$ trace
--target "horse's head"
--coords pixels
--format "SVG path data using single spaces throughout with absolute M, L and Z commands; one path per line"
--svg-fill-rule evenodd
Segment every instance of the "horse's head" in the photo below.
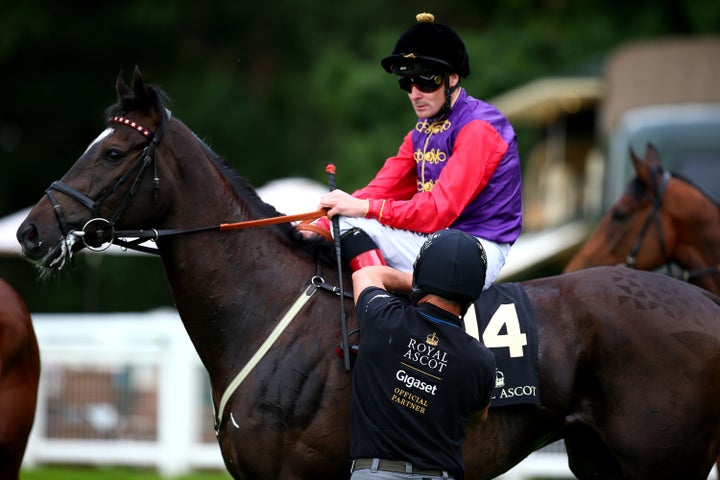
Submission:
M 114 228 L 152 228 L 151 224 L 167 207 L 156 193 L 159 164 L 156 159 L 159 142 L 168 126 L 169 119 L 164 104 L 164 94 L 158 89 L 147 85 L 136 66 L 132 86 L 128 86 L 119 74 L 116 85 L 118 102 L 108 109 L 109 117 L 106 128 L 90 145 L 60 181 L 54 182 L 18 229 L 17 236 L 25 256 L 38 266 L 60 270 L 73 254 L 84 247 L 97 248 L 111 241 Z M 134 208 L 127 208 L 131 202 Z
M 669 210 L 662 208 L 671 174 L 662 168 L 657 150 L 649 143 L 644 159 L 639 158 L 631 149 L 630 155 L 636 175 L 629 183 L 624 193 L 604 215 L 596 231 L 571 260 L 566 267 L 566 272 L 597 266 L 623 264 L 645 270 L 651 270 L 659 267 L 668 262 L 676 236 L 672 226 L 672 218 Z

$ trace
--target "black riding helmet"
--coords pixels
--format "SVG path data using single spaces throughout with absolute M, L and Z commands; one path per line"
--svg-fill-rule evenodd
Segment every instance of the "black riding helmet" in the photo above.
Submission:
M 451 107 L 451 96 L 454 90 L 459 87 L 459 81 L 454 87 L 450 88 L 448 77 L 450 73 L 456 73 L 462 78 L 467 77 L 470 72 L 468 55 L 464 44 L 460 37 L 448 26 L 434 23 L 435 17 L 429 13 L 421 13 L 416 15 L 417 24 L 409 28 L 398 40 L 391 55 L 381 60 L 381 65 L 387 72 L 402 76 L 407 76 L 427 74 L 444 74 L 446 103 L 436 116 L 440 116 L 449 111 Z
M 421 248 L 413 266 L 413 299 L 417 301 L 425 295 L 434 294 L 458 302 L 463 308 L 463 315 L 472 302 L 479 297 L 484 287 L 487 267 L 487 258 L 484 249 L 477 238 L 459 230 L 447 229 L 430 235 Z
M 429 73 L 456 73 L 461 77 L 467 77 L 470 73 L 468 56 L 463 41 L 451 28 L 445 25 L 434 23 L 434 16 L 429 13 L 421 13 L 415 16 L 418 23 L 408 29 L 398 40 L 391 55 L 381 60 L 382 67 L 389 73 L 400 75 L 415 75 Z

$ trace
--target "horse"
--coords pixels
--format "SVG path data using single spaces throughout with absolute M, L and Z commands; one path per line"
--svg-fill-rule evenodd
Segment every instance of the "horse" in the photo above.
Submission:
M 38 345 L 30 314 L 24 301 L 11 285 L 0 278 L 0 410 L 2 414 L 0 418 L 0 480 L 18 480 L 21 466 L 28 440 L 34 421 L 40 372 L 40 358 Z
M 120 73 L 116 82 L 117 102 L 108 109 L 109 122 L 60 180 L 52 183 L 19 227 L 16 235 L 26 258 L 44 275 L 63 268 L 77 251 L 122 241 L 130 248 L 151 237 L 161 259 L 180 318 L 210 378 L 215 430 L 226 468 L 235 479 L 348 479 L 350 466 L 348 422 L 351 374 L 336 352 L 338 342 L 349 349 L 347 333 L 358 328 L 352 303 L 339 285 L 350 285 L 350 274 L 335 259 L 329 241 L 303 239 L 289 223 L 227 229 L 221 227 L 283 218 L 274 207 L 263 202 L 250 184 L 167 109 L 163 90 L 147 83 L 136 66 L 130 86 Z M 468 480 L 486 480 L 501 475 L 534 451 L 559 439 L 565 441 L 570 469 L 580 479 L 706 479 L 720 450 L 720 412 L 715 407 L 720 399 L 720 307 L 696 287 L 661 275 L 617 267 L 603 267 L 521 283 L 537 321 L 539 403 L 493 407 L 485 424 L 471 417 L 463 452 Z
M 665 170 L 661 163 L 658 150 L 650 143 L 647 147 L 643 160 L 630 149 L 630 157 L 635 173 L 623 194 L 604 215 L 595 231 L 569 261 L 563 272 L 571 272 L 594 266 L 623 264 L 628 267 L 646 270 L 656 270 L 664 267 L 667 274 L 695 284 L 716 295 L 720 295 L 720 204 L 714 196 L 691 180 L 679 174 Z M 716 462 L 716 468 L 720 473 L 720 458 Z M 679 274 L 674 266 L 680 269 Z
M 682 175 L 665 170 L 660 161 L 659 153 L 653 145 L 649 144 L 642 160 L 632 150 L 630 154 L 635 173 L 623 194 L 604 215 L 595 231 L 569 261 L 564 271 L 571 272 L 594 266 L 621 264 L 643 270 L 655 270 L 667 265 L 667 273 L 695 284 L 715 294 L 720 295 L 720 205 L 713 195 Z M 672 265 L 680 268 L 682 272 L 676 273 Z

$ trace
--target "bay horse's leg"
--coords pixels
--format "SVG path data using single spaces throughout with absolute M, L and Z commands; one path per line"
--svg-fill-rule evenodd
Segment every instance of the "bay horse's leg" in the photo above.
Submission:
M 569 426 L 565 431 L 564 436 L 570 470 L 580 480 L 615 480 L 623 478 L 619 463 L 605 445 L 597 432 L 584 425 Z
M 706 480 L 714 457 L 711 451 L 716 446 L 711 431 L 717 420 L 704 416 L 708 430 L 697 424 L 688 430 L 696 433 L 695 437 L 679 433 L 669 436 L 680 442 L 673 446 L 664 444 L 660 447 L 653 443 L 654 439 L 664 437 L 662 430 L 655 431 L 641 420 L 637 410 L 628 407 L 636 413 L 630 416 L 617 415 L 619 423 L 625 424 L 622 428 L 604 427 L 600 434 L 587 424 L 571 425 L 564 432 L 570 470 L 580 480 L 677 480 Z M 612 444 L 616 451 L 612 453 L 606 444 Z M 648 416 L 652 415 L 652 407 L 648 407 Z M 665 412 L 659 415 L 665 417 L 672 416 Z M 678 412 L 679 418 L 688 414 Z
M 652 480 L 706 480 L 712 466 L 718 456 L 720 413 L 714 406 L 720 387 L 716 368 L 693 365 L 686 369 L 676 369 L 663 363 L 655 354 L 647 353 L 658 363 L 656 372 L 643 368 L 627 375 L 618 374 L 616 379 L 597 380 L 597 385 L 603 385 L 603 391 L 588 401 L 590 408 L 577 414 L 578 425 L 569 425 L 565 436 L 571 470 L 581 480 L 597 479 Z M 700 338 L 693 338 L 694 355 L 701 356 L 705 354 Z M 624 356 L 622 349 L 616 348 L 617 358 Z M 627 365 L 638 366 L 639 362 L 628 360 Z M 683 365 L 689 365 L 693 362 L 686 357 Z M 673 358 L 681 358 L 676 355 L 669 355 Z
M 23 301 L 7 284 L 0 280 L 0 413 L 0 476 L 0 480 L 17 480 L 28 439 L 34 419 L 40 368 L 39 350 L 29 314 Z

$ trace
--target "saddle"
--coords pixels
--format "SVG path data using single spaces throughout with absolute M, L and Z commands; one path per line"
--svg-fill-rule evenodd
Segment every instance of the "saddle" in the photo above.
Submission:
M 485 344 L 496 357 L 496 383 L 491 402 L 491 407 L 496 407 L 520 404 L 539 404 L 538 349 L 537 325 L 534 313 L 522 286 L 518 283 L 502 283 L 493 285 L 482 293 L 471 309 L 465 315 L 465 329 L 467 333 Z

